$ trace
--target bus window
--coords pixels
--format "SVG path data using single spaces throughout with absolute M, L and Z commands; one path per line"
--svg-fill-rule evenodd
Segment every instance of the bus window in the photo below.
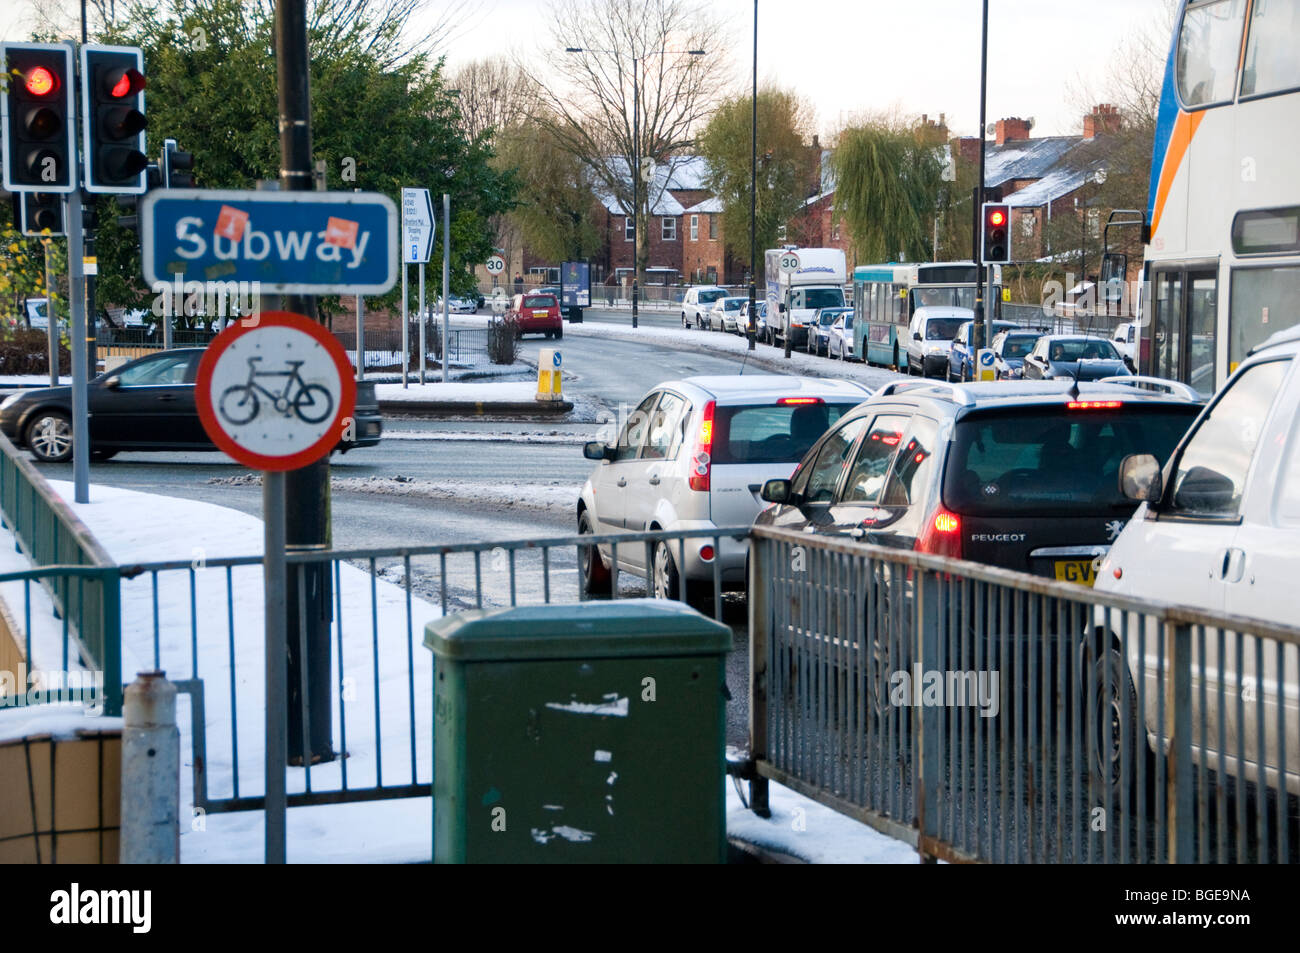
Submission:
M 1281 267 L 1234 269 L 1231 276 L 1229 325 L 1229 373 L 1258 344 L 1277 331 L 1292 325 L 1294 321 L 1294 302 L 1300 299 L 1300 264 Z
M 1216 341 L 1215 332 L 1217 312 L 1217 277 L 1214 272 L 1188 272 L 1187 333 L 1188 337 L 1187 374 L 1180 378 L 1206 396 L 1215 392 Z
M 1295 52 L 1300 46 L 1300 0 L 1255 0 L 1248 33 L 1241 89 L 1241 96 L 1261 95 L 1300 87 L 1300 61 Z
M 1179 96 L 1186 107 L 1193 107 L 1229 101 L 1233 97 L 1246 0 L 1209 0 L 1195 5 L 1189 3 L 1180 31 L 1176 58 Z
M 1178 355 L 1180 351 L 1181 329 L 1183 324 L 1182 305 L 1182 276 L 1180 272 L 1158 272 L 1155 279 L 1156 289 L 1153 334 L 1154 344 L 1151 353 L 1152 365 L 1149 372 L 1154 376 L 1174 379 L 1178 377 Z

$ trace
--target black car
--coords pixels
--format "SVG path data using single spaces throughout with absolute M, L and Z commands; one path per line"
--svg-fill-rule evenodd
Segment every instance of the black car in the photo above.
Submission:
M 1023 376 L 1024 380 L 1050 380 L 1067 379 L 1083 381 L 1098 380 L 1109 377 L 1131 375 L 1131 369 L 1110 341 L 1104 338 L 1084 335 L 1043 335 L 1024 359 Z
M 960 385 L 905 383 L 889 385 L 845 416 L 811 448 L 790 480 L 771 480 L 762 489 L 762 498 L 774 504 L 759 515 L 756 524 L 830 535 L 843 535 L 875 544 L 945 555 L 1087 584 L 1093 582 L 1095 558 L 1106 551 L 1136 507 L 1120 492 L 1119 467 L 1128 455 L 1150 453 L 1163 462 L 1200 411 L 1201 401 L 1120 384 L 1021 383 L 1009 382 Z
M 204 348 L 185 348 L 159 351 L 96 377 L 87 384 L 92 460 L 106 460 L 121 451 L 217 450 L 204 431 L 195 405 L 194 382 Z M 16 446 L 28 448 L 40 462 L 62 462 L 72 455 L 71 389 L 67 386 L 26 390 L 9 397 L 0 405 L 0 429 Z M 382 434 L 382 420 L 372 382 L 358 382 L 354 437 L 339 442 L 338 451 L 378 444 Z

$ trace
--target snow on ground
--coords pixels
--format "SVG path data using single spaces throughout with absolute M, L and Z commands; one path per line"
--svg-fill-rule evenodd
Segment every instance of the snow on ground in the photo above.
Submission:
M 50 386 L 49 373 L 33 375 L 0 375 L 0 387 L 33 387 Z M 60 378 L 60 384 L 71 384 L 71 378 L 65 375 Z
M 503 480 L 478 482 L 458 480 L 453 484 L 438 481 L 408 478 L 398 475 L 393 477 L 370 477 L 334 478 L 331 485 L 336 489 L 390 495 L 409 496 L 447 500 L 471 500 L 505 508 L 526 508 L 565 514 L 574 512 L 581 488 L 580 484 L 558 481 L 535 483 Z
M 154 656 L 172 679 L 202 678 L 205 684 L 208 791 L 212 797 L 234 793 L 234 751 L 237 743 L 239 794 L 254 794 L 262 791 L 264 698 L 263 593 L 260 565 L 225 569 L 206 566 L 208 559 L 261 554 L 261 520 L 221 506 L 93 485 L 90 504 L 73 504 L 71 484 L 55 480 L 52 484 L 116 561 L 124 565 L 148 561 L 182 560 L 195 568 L 192 616 L 189 569 L 158 573 L 158 622 L 155 636 L 152 574 L 122 580 L 123 675 L 128 682 L 137 671 L 154 667 Z M 410 782 L 411 752 L 415 752 L 417 777 L 430 777 L 432 741 L 428 719 L 416 715 L 432 708 L 432 655 L 422 646 L 425 623 L 439 616 L 438 608 L 413 596 L 408 627 L 406 592 L 349 565 L 339 566 L 344 668 L 340 674 L 336 658 L 334 684 L 345 684 L 348 758 L 311 768 L 313 789 L 339 788 L 345 762 L 351 786 L 373 786 L 378 773 L 377 754 L 383 754 L 385 784 Z M 182 734 L 182 798 L 189 804 L 191 756 L 188 705 L 183 699 L 178 713 Z M 378 750 L 375 731 L 375 658 L 378 663 L 381 732 Z M 305 790 L 305 771 L 290 768 L 289 792 Z M 58 668 L 58 657 L 36 655 L 35 664 Z M 183 827 L 182 848 L 189 861 L 190 833 Z M 340 710 L 336 702 L 334 738 L 339 738 Z M 231 658 L 237 659 L 235 685 L 230 680 Z M 371 611 L 378 616 L 377 634 L 372 633 Z M 413 689 L 408 683 L 408 659 L 414 673 Z M 232 611 L 227 611 L 228 578 Z M 340 837 L 348 825 L 339 820 Z
M 405 389 L 401 384 L 376 384 L 376 398 L 382 402 L 420 402 L 463 403 L 470 405 L 480 402 L 534 403 L 537 390 L 536 381 L 495 381 L 487 382 L 410 383 Z
M 729 778 L 727 783 L 726 824 L 728 837 L 807 863 L 826 864 L 917 864 L 919 856 L 912 847 L 774 782 L 769 783 L 770 818 L 760 818 L 745 807 Z M 742 784 L 748 798 L 748 784 Z
M 695 352 L 706 350 L 727 354 L 747 360 L 749 367 L 768 372 L 805 375 L 859 381 L 873 388 L 901 379 L 901 375 L 883 368 L 813 356 L 804 351 L 794 350 L 787 361 L 782 349 L 760 344 L 751 353 L 745 338 L 737 335 L 693 329 L 650 326 L 632 327 L 595 319 L 567 327 L 566 332 L 572 336 L 604 336 L 633 341 L 653 341 L 671 348 Z

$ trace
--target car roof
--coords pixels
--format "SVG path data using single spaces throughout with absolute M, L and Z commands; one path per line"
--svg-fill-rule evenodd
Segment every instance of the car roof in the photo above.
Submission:
M 1255 347 L 1249 352 L 1251 355 L 1267 349 L 1300 342 L 1300 324 L 1276 332 Z
M 1115 383 L 1079 382 L 1077 399 L 1072 392 L 1074 385 L 1071 380 L 1051 381 L 1007 381 L 961 384 L 903 380 L 893 384 L 898 388 L 891 393 L 882 387 L 867 404 L 855 410 L 855 414 L 866 413 L 883 402 L 923 403 L 933 408 L 962 411 L 1015 407 L 1060 405 L 1075 400 L 1119 400 L 1125 403 L 1144 404 L 1158 404 L 1189 407 L 1198 413 L 1204 402 L 1175 394 L 1144 390 L 1136 386 Z
M 661 387 L 677 387 L 681 389 L 693 389 L 721 403 L 742 403 L 762 399 L 776 399 L 789 396 L 815 396 L 827 399 L 838 398 L 860 401 L 870 396 L 871 390 L 861 384 L 851 381 L 790 375 L 758 374 L 696 376 L 662 383 Z

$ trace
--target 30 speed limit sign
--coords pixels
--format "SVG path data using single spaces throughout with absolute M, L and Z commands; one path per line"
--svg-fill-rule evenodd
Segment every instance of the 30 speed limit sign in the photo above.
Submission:
M 784 252 L 781 256 L 779 262 L 780 269 L 783 273 L 790 274 L 797 272 L 800 266 L 800 260 L 797 254 L 793 252 Z
M 489 257 L 485 264 L 486 269 L 490 275 L 496 276 L 504 272 L 506 265 L 502 256 L 494 255 Z

